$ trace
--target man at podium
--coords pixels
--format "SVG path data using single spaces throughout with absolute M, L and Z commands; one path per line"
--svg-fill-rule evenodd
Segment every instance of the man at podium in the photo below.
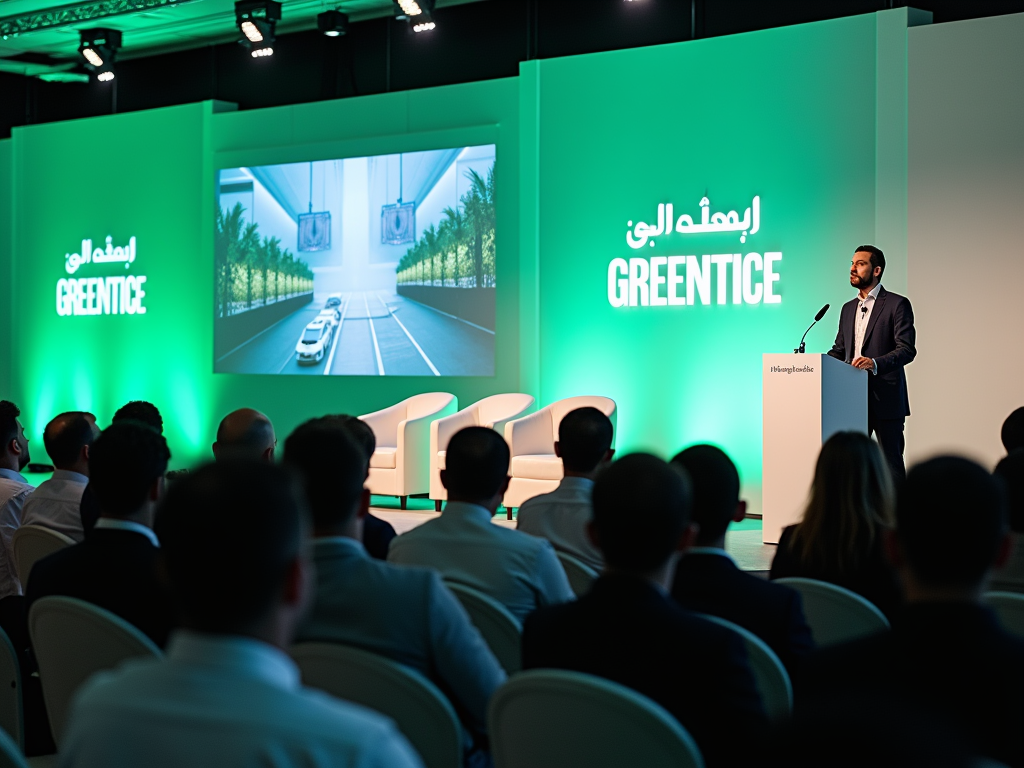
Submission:
M 910 414 L 905 368 L 916 356 L 913 310 L 907 297 L 886 291 L 880 283 L 885 267 L 885 257 L 881 250 L 871 245 L 862 245 L 857 248 L 852 259 L 850 278 L 851 285 L 858 290 L 858 296 L 842 306 L 837 337 L 829 355 L 868 372 L 868 431 L 875 434 L 897 482 L 901 483 L 906 474 L 903 458 L 905 417 Z

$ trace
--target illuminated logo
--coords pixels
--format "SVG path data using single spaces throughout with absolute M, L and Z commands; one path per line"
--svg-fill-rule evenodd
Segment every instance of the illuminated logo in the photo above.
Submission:
M 61 278 L 56 284 L 56 311 L 59 316 L 129 314 L 146 314 L 146 307 L 142 304 L 146 293 L 143 288 L 147 277 L 128 274 L 91 277 Z M 105 248 L 98 247 L 94 248 L 92 239 L 82 239 L 80 253 L 66 253 L 64 266 L 67 274 L 74 275 L 85 265 L 123 265 L 124 270 L 129 270 L 136 259 L 137 240 L 133 235 L 126 244 L 114 246 L 112 236 L 106 236 Z
M 608 301 L 612 307 L 684 306 L 698 304 L 779 304 L 782 299 L 773 286 L 780 278 L 775 265 L 783 259 L 780 251 L 763 253 L 707 253 L 700 255 L 675 255 L 622 258 L 613 258 L 608 265 L 607 278 Z M 699 222 L 686 212 L 676 217 L 673 203 L 662 203 L 657 206 L 656 224 L 631 220 L 627 222 L 626 244 L 636 251 L 646 246 L 653 248 L 660 242 L 683 250 L 689 243 L 678 236 L 738 233 L 741 244 L 761 229 L 761 197 L 755 195 L 741 218 L 736 210 L 712 213 L 709 197 L 705 196 L 699 202 Z

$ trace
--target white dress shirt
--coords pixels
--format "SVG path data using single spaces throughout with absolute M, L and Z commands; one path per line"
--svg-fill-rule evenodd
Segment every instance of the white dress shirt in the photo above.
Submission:
M 153 768 L 422 768 L 421 760 L 390 719 L 369 710 L 301 686 L 297 666 L 280 650 L 255 639 L 180 631 L 172 636 L 166 658 L 128 661 L 113 672 L 98 673 L 86 683 L 75 698 L 66 735 L 59 754 L 59 765 L 68 768 L 115 768 L 141 766 Z
M 564 571 L 550 543 L 519 531 L 508 529 L 491 523 L 491 513 L 482 506 L 459 502 L 448 502 L 441 516 L 425 523 L 391 540 L 388 562 L 436 568 L 444 579 L 467 586 L 489 595 L 502 604 L 521 622 L 537 607 L 571 601 L 574 596 Z
M 853 361 L 862 356 L 861 352 L 866 331 L 874 305 L 881 287 L 881 283 L 878 283 L 869 293 L 864 299 L 860 299 L 855 314 L 855 329 L 854 350 Z M 872 373 L 877 373 L 877 363 L 875 363 Z
M 377 653 L 418 671 L 436 683 L 456 700 L 468 721 L 480 734 L 487 731 L 487 706 L 495 690 L 504 682 L 507 676 L 457 598 L 445 587 L 438 573 L 431 569 L 400 566 L 371 558 L 360 541 L 344 537 L 324 537 L 313 541 L 313 560 L 316 571 L 316 593 L 314 603 L 296 637 L 296 641 L 337 642 Z
M 12 538 L 14 533 L 21 524 L 23 509 L 26 500 L 34 489 L 19 472 L 8 469 L 0 468 L 0 545 L 0 598 L 22 594 L 22 588 L 17 572 L 12 547 Z
M 152 543 L 154 547 L 159 548 L 160 544 L 155 532 L 150 528 L 140 523 L 129 520 L 105 517 L 101 517 L 95 522 L 94 529 L 99 529 L 118 530 L 136 532 L 146 537 Z
M 532 498 L 524 502 L 517 513 L 518 530 L 546 539 L 558 550 L 577 558 L 595 570 L 600 571 L 604 568 L 603 556 L 599 549 L 591 542 L 587 534 L 587 525 L 592 518 L 593 511 L 591 498 L 594 484 L 592 479 L 578 477 L 564 477 L 556 490 Z
M 74 471 L 56 469 L 53 473 L 52 477 L 40 484 L 25 502 L 22 518 L 22 525 L 36 525 L 48 528 L 68 536 L 77 542 L 84 540 L 84 534 L 80 511 L 81 499 L 90 478 Z

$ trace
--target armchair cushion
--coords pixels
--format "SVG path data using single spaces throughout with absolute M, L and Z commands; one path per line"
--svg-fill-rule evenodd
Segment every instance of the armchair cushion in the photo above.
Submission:
M 511 475 L 515 477 L 535 479 L 560 481 L 563 476 L 563 466 L 560 458 L 553 454 L 527 454 L 513 457 L 511 463 Z
M 397 448 L 385 446 L 378 446 L 370 458 L 369 466 L 372 468 L 377 468 L 396 469 L 396 460 Z

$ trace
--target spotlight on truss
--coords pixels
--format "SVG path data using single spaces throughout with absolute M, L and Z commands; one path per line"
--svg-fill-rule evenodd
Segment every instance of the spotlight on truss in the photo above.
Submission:
M 115 77 L 113 67 L 117 51 L 122 45 L 122 33 L 118 30 L 103 28 L 94 28 L 80 31 L 80 44 L 78 50 L 86 68 L 93 73 L 99 82 L 111 82 Z
M 337 10 L 328 10 L 317 15 L 317 22 L 318 30 L 327 37 L 338 37 L 346 34 L 348 30 L 348 16 L 342 12 Z
M 273 56 L 276 24 L 281 18 L 281 3 L 274 0 L 238 0 L 235 5 L 236 24 L 244 37 L 238 42 L 248 50 L 253 58 L 260 58 Z

